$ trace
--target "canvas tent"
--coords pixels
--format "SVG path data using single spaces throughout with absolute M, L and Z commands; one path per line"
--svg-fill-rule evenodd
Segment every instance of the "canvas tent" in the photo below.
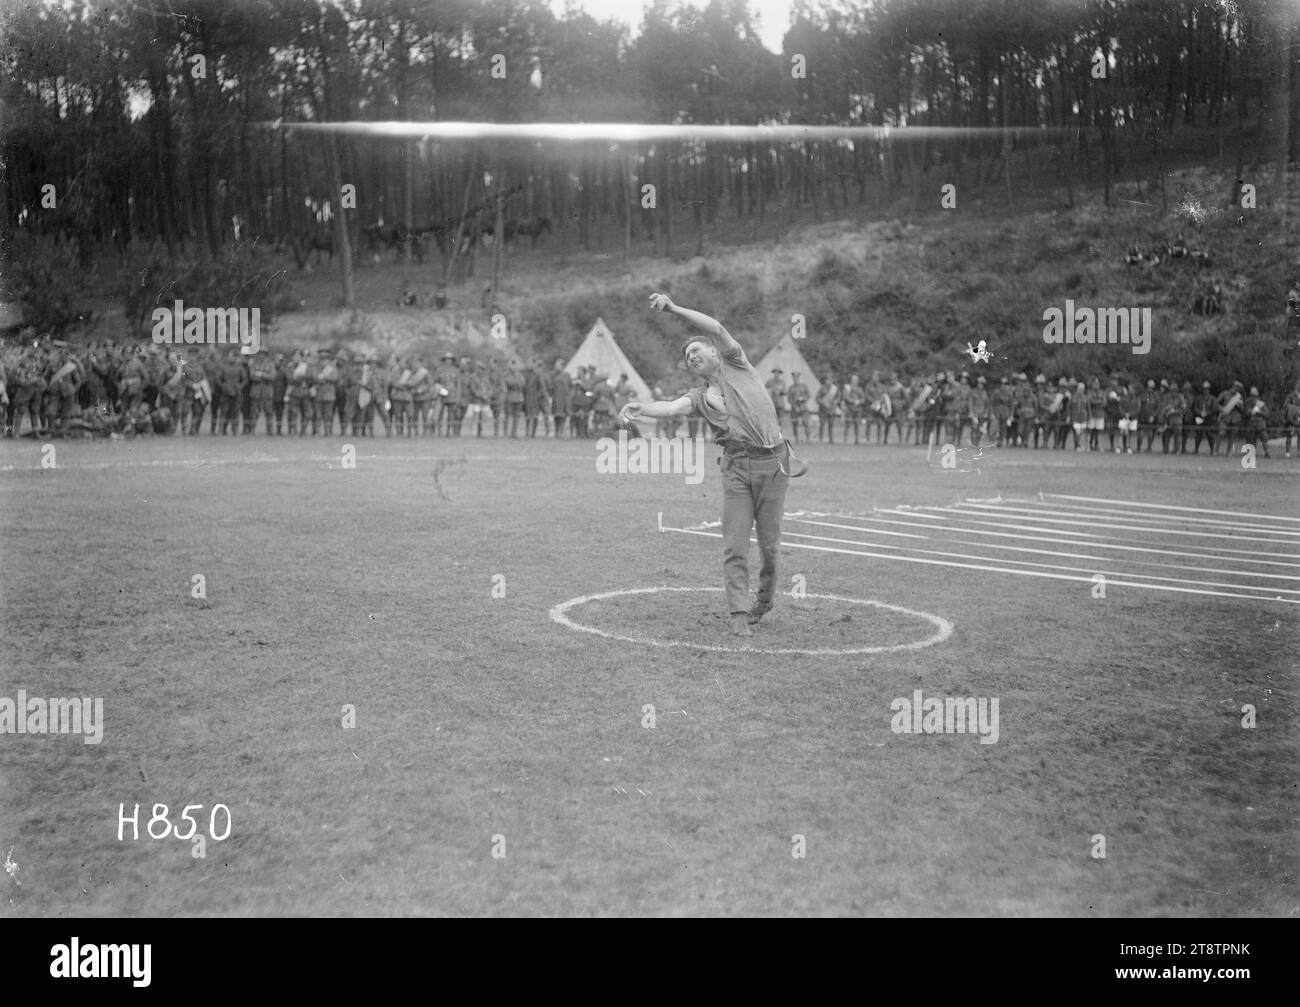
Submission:
M 794 339 L 788 331 L 768 352 L 755 367 L 764 383 L 769 379 L 773 368 L 780 368 L 783 372 L 782 376 L 788 388 L 792 382 L 794 373 L 798 372 L 804 385 L 808 388 L 810 394 L 807 409 L 812 412 L 817 412 L 817 396 L 822 384 L 800 351 Z
M 616 384 L 621 374 L 627 374 L 629 386 L 638 402 L 653 402 L 653 394 L 648 386 L 619 347 L 612 333 L 599 316 L 595 323 L 578 349 L 565 366 L 565 370 L 572 378 L 577 376 L 581 368 L 590 366 L 595 368 L 596 374 Z

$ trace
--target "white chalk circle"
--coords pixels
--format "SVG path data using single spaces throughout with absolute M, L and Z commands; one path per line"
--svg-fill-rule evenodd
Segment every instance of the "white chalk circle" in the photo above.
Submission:
M 940 616 L 878 601 L 821 594 L 808 594 L 804 597 L 873 607 L 928 621 L 936 627 L 934 634 L 921 640 L 885 646 L 868 646 L 842 649 L 820 648 L 768 648 L 752 646 L 725 646 L 687 641 L 637 637 L 615 633 L 577 622 L 567 614 L 571 609 L 590 603 L 610 598 L 666 592 L 703 592 L 722 593 L 724 589 L 715 587 L 699 588 L 661 586 L 620 590 L 572 598 L 555 606 L 549 611 L 550 619 L 564 627 L 614 640 L 656 647 L 675 647 L 717 652 L 737 652 L 788 655 L 838 656 L 885 653 L 923 649 L 946 640 L 954 630 L 953 624 Z

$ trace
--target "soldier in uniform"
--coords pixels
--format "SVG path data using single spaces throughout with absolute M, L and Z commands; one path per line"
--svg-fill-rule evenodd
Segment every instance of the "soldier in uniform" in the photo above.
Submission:
M 296 428 L 300 438 L 306 436 L 308 427 L 314 416 L 311 394 L 312 373 L 310 364 L 304 351 L 298 350 L 293 353 L 287 373 L 288 407 L 288 435 L 293 436 Z
M 526 377 L 519 365 L 513 361 L 500 376 L 500 404 L 503 410 L 501 418 L 501 427 L 503 434 L 511 439 L 517 439 L 520 417 L 523 412 Z
M 839 388 L 833 375 L 828 371 L 817 393 L 816 398 L 818 404 L 819 432 L 818 437 L 820 443 L 825 438 L 832 444 L 834 443 L 833 434 L 834 419 L 840 414 Z M 822 438 L 824 430 L 826 437 Z
M 1220 393 L 1217 402 L 1219 414 L 1217 422 L 1219 438 L 1225 446 L 1225 455 L 1233 454 L 1237 436 L 1243 425 L 1244 416 L 1243 401 L 1245 388 L 1240 381 L 1234 381 L 1231 387 Z
M 548 381 L 542 360 L 535 357 L 530 368 L 524 373 L 523 400 L 523 410 L 525 421 L 525 432 L 527 437 L 535 439 L 540 422 L 545 437 L 545 422 L 541 419 L 547 412 L 546 401 L 549 397 Z
M 1095 452 L 1100 451 L 1100 435 L 1105 428 L 1106 394 L 1102 388 L 1100 378 L 1094 377 L 1090 382 L 1087 394 L 1089 407 L 1088 430 L 1088 451 Z
M 334 412 L 338 422 L 340 436 L 347 436 L 347 409 L 349 396 L 354 378 L 354 373 L 351 365 L 351 355 L 348 351 L 340 349 L 335 358 L 337 373 L 337 380 L 335 385 Z M 327 425 L 332 428 L 333 418 Z
M 51 376 L 47 384 L 46 410 L 49 427 L 52 432 L 66 433 L 68 422 L 78 413 L 77 394 L 84 377 L 80 361 L 67 347 L 62 347 L 51 361 Z
M 903 438 L 903 420 L 908 410 L 907 390 L 896 372 L 891 372 L 885 388 L 884 400 L 880 414 L 883 421 L 883 443 L 887 445 L 890 426 L 894 427 L 898 438 L 897 443 L 902 444 Z
M 570 421 L 573 438 L 584 438 L 588 437 L 586 416 L 593 397 L 587 387 L 587 370 L 583 367 L 571 381 L 570 398 Z
M 1141 439 L 1145 435 L 1147 453 L 1151 453 L 1159 422 L 1161 401 L 1154 379 L 1148 379 L 1146 383 L 1146 390 L 1141 396 L 1139 403 L 1139 431 L 1137 449 L 1140 453 L 1142 448 Z
M 16 365 L 9 375 L 8 390 L 10 401 L 9 431 L 11 437 L 19 437 L 25 414 L 29 419 L 32 436 L 36 436 L 40 428 L 40 414 L 43 383 L 36 349 L 29 346 L 20 351 Z
M 412 373 L 404 358 L 394 356 L 385 372 L 388 385 L 388 401 L 391 405 L 390 421 L 388 425 L 387 436 L 395 434 L 400 437 L 406 434 L 408 422 L 413 403 L 413 397 L 408 386 Z
M 476 359 L 468 373 L 467 386 L 467 402 L 465 420 L 475 428 L 475 437 L 482 438 L 484 413 L 491 417 L 490 401 L 493 391 L 491 379 L 483 362 Z
M 931 392 L 926 398 L 919 413 L 921 424 L 921 435 L 917 443 L 930 444 L 932 435 L 938 437 L 942 432 L 950 395 L 946 375 L 941 372 L 931 381 Z
M 1215 455 L 1218 410 L 1217 397 L 1212 394 L 1210 381 L 1203 381 L 1200 393 L 1194 397 L 1192 407 L 1193 419 L 1191 425 L 1194 431 L 1194 453 L 1198 454 L 1203 437 L 1207 440 L 1211 456 Z
M 950 383 L 946 414 L 949 440 L 956 447 L 960 447 L 963 430 L 970 425 L 970 406 L 971 390 L 968 372 L 961 372 L 955 381 Z
M 245 419 L 244 431 L 245 435 L 254 434 L 259 417 L 265 416 L 267 436 L 274 434 L 273 421 L 274 411 L 272 402 L 275 371 L 274 363 L 266 351 L 254 349 L 250 346 L 242 349 L 253 349 L 248 362 L 248 397 L 250 405 L 250 416 Z
M 1015 437 L 1016 446 L 1029 449 L 1031 441 L 1031 435 L 1037 415 L 1037 395 L 1025 372 L 1021 372 L 1016 375 L 1016 383 L 1013 390 L 1014 401 Z
M 1049 426 L 1052 415 L 1052 406 L 1056 398 L 1056 391 L 1047 381 L 1045 374 L 1039 373 L 1034 380 L 1033 449 L 1046 448 L 1051 435 Z
M 570 409 L 573 382 L 564 368 L 564 363 L 563 359 L 556 359 L 552 377 L 552 409 L 554 428 L 554 435 L 557 439 L 565 435 Z
M 1122 413 L 1121 406 L 1121 390 L 1118 378 L 1112 376 L 1109 388 L 1106 392 L 1105 417 L 1105 427 L 1108 438 L 1108 450 L 1112 453 L 1120 453 L 1122 449 L 1116 446 L 1116 438 Z
M 209 436 L 216 436 L 223 406 L 222 401 L 222 380 L 223 364 L 215 349 L 208 345 L 203 363 L 210 399 L 208 404 L 210 415 Z
M 790 386 L 786 393 L 789 404 L 792 430 L 792 439 L 798 443 L 798 430 L 802 426 L 805 442 L 810 442 L 811 438 L 807 418 L 807 404 L 811 395 L 810 390 L 803 383 L 799 372 L 793 372 Z
M 142 346 L 127 362 L 122 372 L 122 405 L 124 411 L 129 411 L 136 404 L 144 400 L 144 390 L 149 377 L 143 356 Z
M 377 418 L 383 425 L 386 438 L 392 434 L 390 373 L 376 352 L 372 352 L 367 359 L 369 370 L 370 388 L 372 396 L 370 408 L 365 414 L 367 430 L 374 436 L 374 423 Z
M 1297 457 L 1300 457 L 1300 381 L 1297 381 L 1291 392 L 1285 397 L 1282 407 L 1283 430 L 1285 438 L 1284 457 L 1291 458 L 1291 442 L 1293 433 L 1296 437 L 1297 447 Z
M 507 428 L 505 401 L 507 391 L 505 377 L 509 367 L 492 357 L 483 368 L 490 386 L 488 397 L 488 411 L 493 424 L 493 438 L 501 436 Z
M 283 421 L 288 389 L 288 377 L 285 365 L 285 359 L 283 354 L 276 354 L 272 370 L 271 395 L 271 403 L 274 414 L 274 433 L 278 436 L 283 434 Z M 268 418 L 268 434 L 271 432 Z
M 181 428 L 184 435 L 191 436 L 199 435 L 204 414 L 212 397 L 212 388 L 207 376 L 207 370 L 201 356 L 192 356 L 186 359 L 183 365 L 183 394 L 181 413 Z
M 168 432 L 173 435 L 176 431 L 176 420 L 183 421 L 188 389 L 184 382 L 184 361 L 179 352 L 167 353 L 168 375 L 159 392 L 159 406 L 166 409 L 170 420 Z
M 1268 446 L 1268 429 L 1269 409 L 1257 387 L 1252 386 L 1243 404 L 1245 444 L 1256 445 L 1265 458 L 1270 458 Z
M 781 424 L 788 409 L 786 398 L 786 383 L 783 376 L 783 370 L 779 368 L 772 368 L 770 377 L 765 383 L 765 387 L 776 411 L 778 424 Z M 681 392 L 686 392 L 684 387 Z
M 229 433 L 232 437 L 239 433 L 240 422 L 240 412 L 243 390 L 247 381 L 247 375 L 241 357 L 228 355 L 221 369 L 221 415 L 220 430 L 222 437 Z
M 1186 454 L 1188 442 L 1195 426 L 1195 397 L 1193 387 L 1190 381 L 1184 381 L 1180 389 L 1184 402 L 1184 409 L 1182 418 L 1181 435 L 1178 447 L 1178 454 Z
M 460 435 L 459 412 L 462 402 L 463 376 L 452 353 L 444 352 L 434 373 L 434 382 L 446 393 L 439 395 L 439 401 L 435 403 L 434 431 L 436 435 L 441 429 L 445 436 Z
M 316 375 L 314 385 L 316 393 L 315 404 L 320 436 L 332 437 L 342 357 L 331 359 L 327 356 Z M 320 350 L 319 354 L 327 354 L 328 350 Z
M 1069 421 L 1073 436 L 1073 447 L 1076 452 L 1082 450 L 1086 445 L 1083 436 L 1087 429 L 1090 412 L 1086 384 L 1082 381 L 1078 381 L 1075 385 L 1069 403 Z
M 1004 446 L 1009 434 L 1014 442 L 1014 431 L 1011 426 L 1014 420 L 1015 400 L 1009 377 L 1003 376 L 991 394 L 991 416 L 996 438 L 996 445 L 999 449 Z
M 1188 405 L 1187 400 L 1175 381 L 1167 383 L 1161 402 L 1162 440 L 1162 454 L 1172 453 L 1177 454 L 1181 445 L 1183 417 Z
M 857 373 L 850 375 L 850 381 L 842 388 L 841 397 L 845 418 L 844 423 L 843 440 L 847 445 L 849 430 L 851 425 L 855 445 L 861 444 L 861 429 L 865 414 L 866 392 Z
M 252 378 L 251 357 L 253 353 L 252 345 L 240 347 L 239 362 L 244 372 L 244 379 L 241 389 L 240 411 L 242 418 L 244 435 L 252 435 L 256 424 L 256 414 L 253 410 L 252 399 Z
M 429 414 L 432 391 L 432 376 L 429 370 L 418 357 L 410 360 L 411 374 L 409 384 L 412 400 L 412 409 L 413 413 L 408 436 L 428 434 L 429 428 Z
M 977 448 L 983 443 L 987 433 L 990 400 L 986 377 L 980 373 L 975 380 L 975 385 L 969 392 L 967 408 L 970 427 L 970 441 L 972 446 Z

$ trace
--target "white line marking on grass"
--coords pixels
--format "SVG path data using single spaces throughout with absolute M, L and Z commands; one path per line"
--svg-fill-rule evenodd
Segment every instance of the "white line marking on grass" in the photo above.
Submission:
M 1211 514 L 1242 518 L 1260 519 L 1300 523 L 1300 518 L 1244 512 L 1240 512 L 1173 505 L 1128 501 L 1114 499 L 1058 494 L 1047 494 L 1047 498 L 1096 503 L 1116 504 L 1131 507 L 1142 507 L 1152 509 L 1177 511 L 1193 513 Z
M 1134 566 L 1153 567 L 1159 569 L 1175 569 L 1242 577 L 1257 577 L 1287 581 L 1300 581 L 1300 576 L 1268 573 L 1252 570 L 1238 570 L 1200 567 L 1192 564 L 1171 564 L 1114 556 L 1106 557 L 1012 545 L 996 542 L 974 542 L 950 538 L 950 543 L 978 549 L 985 548 L 1088 561 L 1097 564 L 1124 562 Z M 877 548 L 962 558 L 997 558 L 993 557 L 971 556 L 939 550 L 865 542 L 852 539 L 785 531 L 782 538 L 791 537 L 860 546 L 867 545 Z M 1006 557 L 1005 562 L 1021 563 L 1025 565 L 1043 565 Z M 1164 555 L 1179 555 L 1155 549 L 1146 551 Z M 1090 566 L 1086 569 L 1104 573 L 1102 569 Z M 1220 585 L 1225 586 L 1253 587 L 1253 585 Z M 1181 581 L 1185 583 L 1207 583 L 1199 581 Z M 1211 559 L 1221 559 L 1224 557 L 1206 556 Z M 1167 579 L 1153 576 L 1152 579 Z
M 1021 569 L 985 564 L 956 563 L 950 561 L 820 546 L 789 542 L 782 542 L 788 547 L 897 561 L 949 567 L 1087 583 L 1093 583 L 1093 576 L 1080 576 Z M 1169 585 L 1107 579 L 1107 587 L 1124 587 L 1256 600 L 1264 600 L 1300 605 L 1300 599 L 1296 599 L 1204 590 Z M 670 529 L 666 530 L 717 538 L 722 538 L 721 533 L 684 529 Z M 1264 591 L 1271 589 L 1259 588 Z
M 1130 515 L 1117 520 L 1095 515 L 1066 511 L 1050 514 L 1040 510 L 1032 511 L 987 505 L 961 505 L 941 509 L 945 512 L 959 515 L 968 519 L 1000 517 L 1010 520 L 1086 526 L 1107 529 L 1111 528 L 1153 534 L 1174 534 L 1199 537 L 1231 538 L 1294 545 L 1300 544 L 1300 530 L 1295 530 L 1227 522 L 1216 522 L 1211 525 L 1182 523 L 1171 527 L 1169 522 L 1186 522 L 1207 520 L 1171 515 L 1151 517 Z M 1214 534 L 1223 531 L 1260 532 L 1269 537 L 1258 538 L 1241 535 Z M 1158 521 L 1162 524 L 1134 524 L 1135 521 Z
M 1023 502 L 1030 506 L 1023 509 L 1023 513 L 1041 515 L 1046 511 L 1063 516 L 1080 516 L 1093 514 L 1124 517 L 1127 521 L 1166 522 L 1177 519 L 1192 527 L 1201 526 L 1212 526 L 1238 527 L 1271 532 L 1281 535 L 1300 535 L 1300 530 L 1263 525 L 1244 525 L 1237 522 L 1187 515 L 1153 514 L 1143 514 L 1111 508 L 1101 508 L 1075 504 L 1050 503 L 1036 500 Z M 1016 508 L 1001 507 L 1002 511 L 1010 511 Z M 963 502 L 974 507 L 972 500 Z
M 1203 531 L 1141 527 L 1097 521 L 1081 521 L 1043 516 L 1033 519 L 1050 524 L 1061 524 L 1071 526 L 1082 526 L 1095 529 L 1136 532 L 1154 535 L 1170 535 L 1182 537 L 1208 538 L 1242 542 L 1264 542 L 1279 544 L 1280 540 L 1273 538 L 1264 538 L 1247 535 L 1234 535 Z M 977 525 L 1026 531 L 1086 535 L 1091 533 L 1079 532 L 1033 524 L 1007 523 L 1018 519 L 1013 515 L 1007 515 L 1006 521 L 988 520 L 994 516 L 981 511 L 973 513 L 946 507 L 936 507 L 930 509 L 951 515 L 960 520 Z
M 618 590 L 574 598 L 554 606 L 549 614 L 553 621 L 567 628 L 615 640 L 657 647 L 684 648 L 718 652 L 733 652 L 787 655 L 840 656 L 918 650 L 944 641 L 953 633 L 953 623 L 939 616 L 878 601 L 821 594 L 807 594 L 806 598 L 816 598 L 879 608 L 930 621 L 937 629 L 933 635 L 918 641 L 895 645 L 839 649 L 823 648 L 766 648 L 751 646 L 726 646 L 696 643 L 687 641 L 635 637 L 610 632 L 576 622 L 567 613 L 572 608 L 607 598 L 668 592 L 700 592 L 723 593 L 723 588 L 691 588 L 659 586 L 655 587 Z M 689 531 L 694 534 L 711 534 L 706 532 Z M 664 529 L 668 531 L 685 531 L 681 529 Z
M 1051 537 L 1033 537 L 1024 532 L 998 531 L 962 526 L 955 523 L 956 514 L 946 512 L 942 515 L 924 515 L 947 523 L 940 525 L 927 525 L 906 521 L 895 521 L 867 516 L 851 515 L 834 515 L 843 518 L 926 529 L 935 532 L 959 532 L 965 534 L 1057 543 L 1113 548 L 1120 547 L 1113 542 L 1102 542 L 1101 536 L 1079 531 L 1069 531 L 1062 529 L 1038 528 L 1033 530 L 1049 533 Z M 1216 545 L 1203 545 L 1199 547 L 1217 552 L 1248 556 L 1282 557 L 1300 559 L 1300 555 L 1278 553 L 1270 551 L 1242 550 Z M 1119 542 L 1141 542 L 1143 539 L 1126 539 Z M 860 526 L 844 526 L 861 530 L 868 530 Z M 998 525 L 1017 529 L 1018 525 Z M 1094 541 L 1079 542 L 1080 537 Z M 1062 539 L 1067 535 L 1072 536 L 1071 540 Z M 1229 559 L 1229 555 L 1214 558 Z

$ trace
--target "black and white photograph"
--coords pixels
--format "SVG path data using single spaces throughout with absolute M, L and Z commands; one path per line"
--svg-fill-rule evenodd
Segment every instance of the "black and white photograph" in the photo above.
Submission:
M 0 917 L 34 921 L 436 918 L 832 918 L 1214 920 L 1213 928 L 1128 928 L 1089 960 L 1114 988 L 1142 978 L 1250 989 L 1252 959 L 1237 922 L 1300 916 L 1300 2 L 1273 0 L 0 0 Z M 25 971 L 147 987 L 161 952 L 64 927 Z

